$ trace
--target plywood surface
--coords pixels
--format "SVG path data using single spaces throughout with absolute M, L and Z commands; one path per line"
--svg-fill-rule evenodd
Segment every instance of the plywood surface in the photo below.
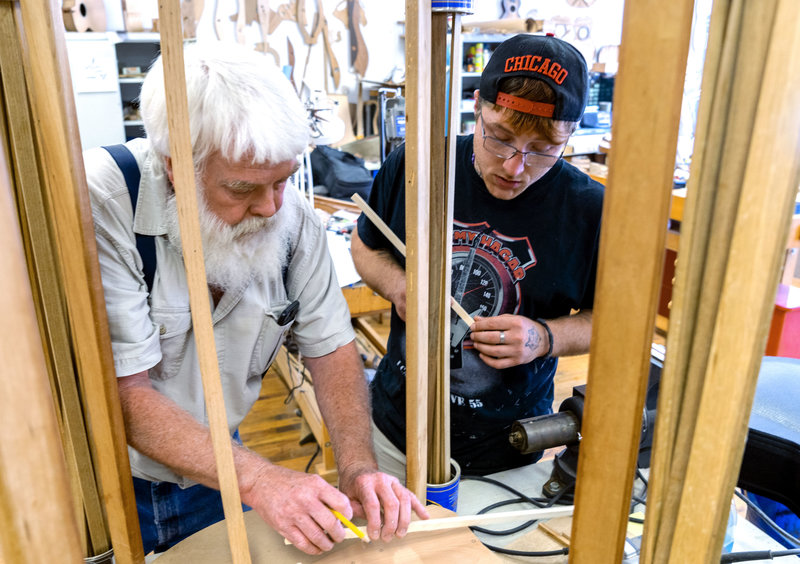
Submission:
M 467 561 L 476 564 L 500 562 L 499 558 L 482 545 L 468 528 L 412 534 L 403 539 L 396 539 L 389 543 L 377 542 L 366 544 L 358 540 L 346 540 L 335 547 L 331 552 L 317 556 L 309 556 L 292 546 L 285 545 L 283 537 L 268 526 L 253 510 L 244 514 L 253 564 L 294 564 L 319 563 L 376 564 L 399 562 L 405 564 Z M 157 564 L 182 564 L 189 562 L 196 564 L 224 564 L 232 562 L 227 541 L 225 523 L 220 522 L 205 529 L 180 543 L 156 559 Z M 453 514 L 444 509 L 432 506 L 428 508 L 432 517 L 441 517 Z

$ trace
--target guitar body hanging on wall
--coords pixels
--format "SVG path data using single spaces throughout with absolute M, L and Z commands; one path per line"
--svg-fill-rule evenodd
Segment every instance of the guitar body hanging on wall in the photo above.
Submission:
M 64 0 L 62 3 L 62 15 L 65 27 L 67 31 L 83 32 L 102 31 L 106 31 L 106 14 L 103 0 Z
M 519 18 L 519 10 L 520 0 L 502 0 L 502 11 L 501 19 Z

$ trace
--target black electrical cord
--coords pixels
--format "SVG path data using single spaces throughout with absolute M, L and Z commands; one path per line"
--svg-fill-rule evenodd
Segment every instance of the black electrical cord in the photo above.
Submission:
M 765 551 L 747 551 L 724 554 L 720 560 L 721 564 L 725 564 L 733 562 L 741 562 L 757 560 L 772 559 L 779 557 L 798 555 L 800 555 L 800 548 L 794 549 L 779 551 L 763 550 Z
M 308 473 L 311 466 L 313 462 L 321 451 L 321 448 L 318 444 L 317 447 L 315 451 L 309 460 L 305 468 L 305 473 Z
M 510 529 L 497 531 L 476 526 L 470 528 L 474 531 L 496 536 L 506 536 L 523 530 L 534 524 L 538 520 L 530 520 L 518 526 Z M 497 502 L 480 510 L 477 514 L 483 514 L 502 506 L 517 504 L 524 502 L 532 502 L 534 499 L 528 498 L 519 492 L 514 491 L 519 497 L 503 501 Z M 547 504 L 542 507 L 544 508 L 551 507 L 557 503 L 573 486 L 569 486 L 550 499 Z
M 786 531 L 774 522 L 762 509 L 739 490 L 735 490 L 734 494 L 747 504 L 749 508 L 755 512 L 766 524 L 791 545 L 800 548 L 800 540 Z
M 486 482 L 504 489 L 512 493 L 517 497 L 492 504 L 480 510 L 477 514 L 483 514 L 498 507 L 526 502 L 540 508 L 552 507 L 574 486 L 571 485 L 552 498 L 532 498 L 505 484 L 494 479 L 481 476 L 462 477 L 462 480 L 472 480 Z M 544 557 L 564 555 L 568 554 L 568 547 L 551 551 L 519 551 L 491 545 L 483 542 L 486 547 L 495 552 L 509 555 L 531 557 Z M 518 532 L 534 524 L 537 520 L 531 520 L 519 526 L 503 531 L 495 531 L 476 526 L 470 527 L 471 530 L 491 535 L 502 536 Z
M 293 384 L 293 387 L 289 390 L 285 399 L 284 400 L 284 404 L 287 405 L 292 401 L 295 392 L 302 387 L 303 383 L 307 381 L 304 371 L 300 370 L 300 378 L 299 383 L 295 384 L 294 376 L 295 370 L 292 365 L 292 359 L 287 348 L 286 353 L 287 360 L 287 364 L 289 371 L 290 380 Z

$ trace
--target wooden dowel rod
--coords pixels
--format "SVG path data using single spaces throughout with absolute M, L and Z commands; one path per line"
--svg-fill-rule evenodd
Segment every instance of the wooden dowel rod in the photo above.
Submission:
M 509 521 L 536 520 L 544 520 L 562 517 L 571 516 L 574 511 L 574 505 L 545 508 L 539 508 L 498 513 L 479 514 L 411 521 L 408 528 L 408 533 L 437 531 L 463 527 L 478 526 Z M 345 530 L 345 539 L 359 538 L 355 533 L 349 530 Z M 356 527 L 366 534 L 366 526 Z M 287 539 L 284 544 L 292 544 Z
M 381 232 L 405 258 L 406 255 L 406 246 L 359 194 L 354 194 L 350 197 Z
M 405 257 L 405 246 L 369 205 L 358 194 L 354 194 L 351 198 L 375 225 L 394 245 L 397 250 Z M 470 326 L 474 323 L 474 320 L 458 302 L 451 296 L 450 299 L 450 304 L 452 308 L 462 320 Z
M 226 414 L 212 324 L 208 287 L 203 256 L 189 125 L 189 116 L 184 64 L 180 4 L 178 0 L 162 0 L 159 4 L 159 11 L 169 134 L 169 142 L 181 234 L 195 340 L 200 368 L 212 442 L 233 563 L 250 563 L 251 561 Z

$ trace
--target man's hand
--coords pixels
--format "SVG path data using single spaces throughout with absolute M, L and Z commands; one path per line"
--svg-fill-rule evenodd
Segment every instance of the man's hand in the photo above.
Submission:
M 353 509 L 347 496 L 337 490 L 318 475 L 305 474 L 274 465 L 267 465 L 250 489 L 242 492 L 242 501 L 253 508 L 265 522 L 290 541 L 299 549 L 308 554 L 317 555 L 329 550 L 337 543 L 344 540 L 345 532 L 340 522 L 329 509 L 335 509 L 349 519 L 353 517 Z
M 523 316 L 506 314 L 488 318 L 476 317 L 471 329 L 471 338 L 480 354 L 480 358 L 488 365 L 497 369 L 503 369 L 528 363 L 537 358 L 546 354 L 549 347 L 548 337 L 545 329 L 538 323 Z
M 412 510 L 421 518 L 428 519 L 428 513 L 413 493 L 408 490 L 394 477 L 368 468 L 362 469 L 345 469 L 340 472 L 340 489 L 350 497 L 356 515 L 366 518 L 369 537 L 373 540 L 380 538 L 387 543 L 394 537 L 403 537 L 407 532 Z

